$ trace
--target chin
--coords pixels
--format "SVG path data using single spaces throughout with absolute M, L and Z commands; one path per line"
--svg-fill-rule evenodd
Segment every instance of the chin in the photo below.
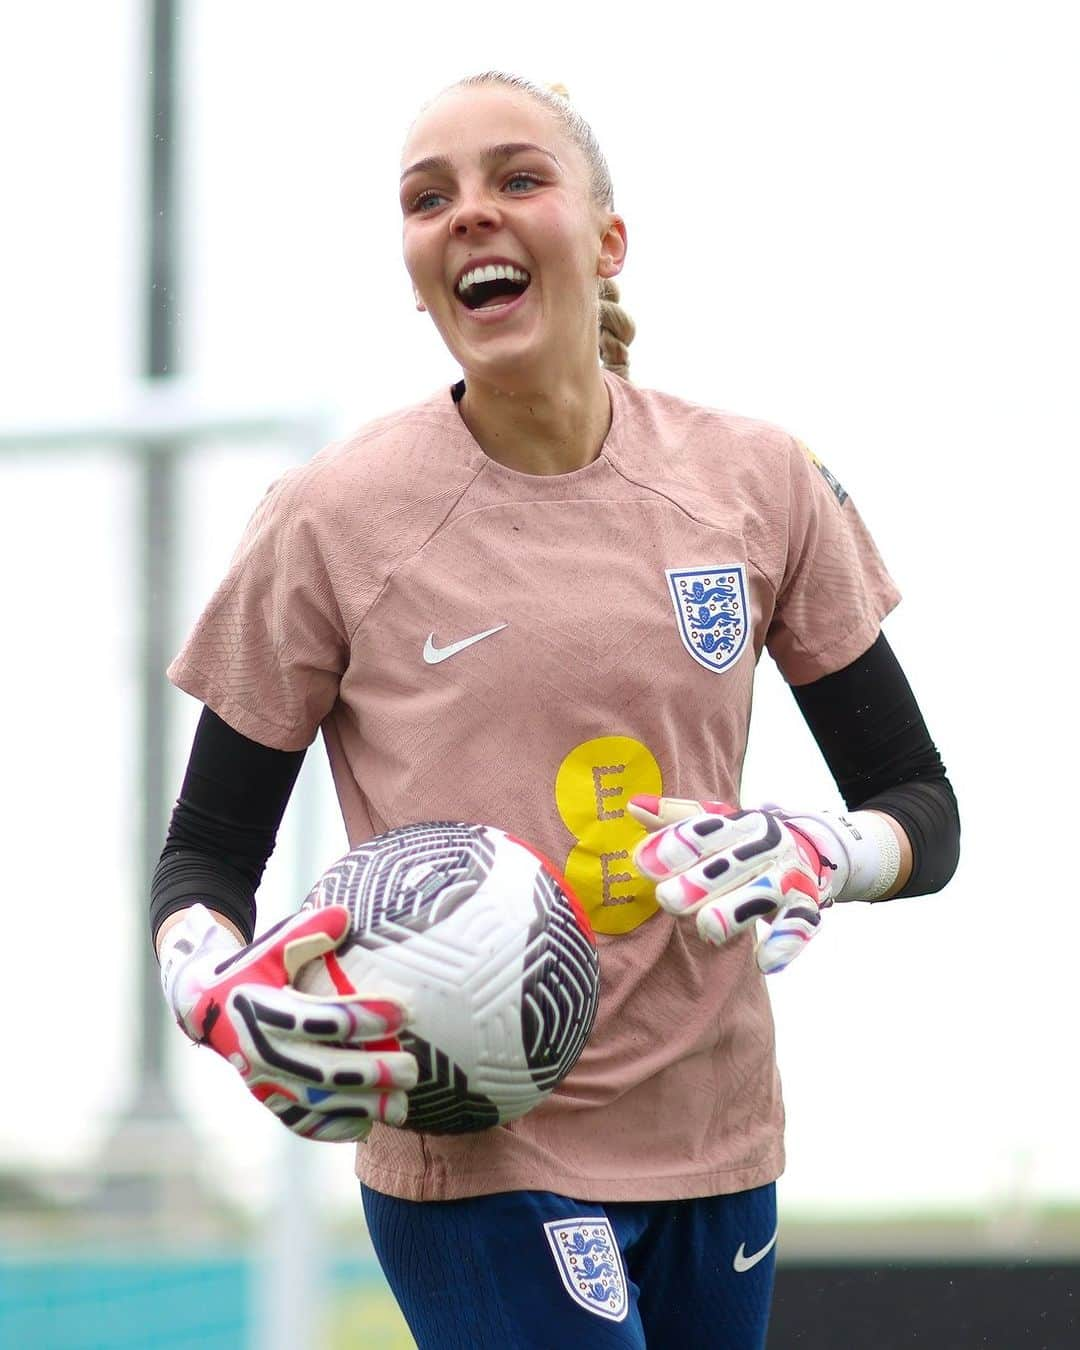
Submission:
M 466 384 L 470 378 L 514 392 L 519 388 L 535 388 L 551 358 L 534 341 L 502 339 L 486 345 L 486 349 L 478 349 L 478 344 L 447 345 L 465 374 Z

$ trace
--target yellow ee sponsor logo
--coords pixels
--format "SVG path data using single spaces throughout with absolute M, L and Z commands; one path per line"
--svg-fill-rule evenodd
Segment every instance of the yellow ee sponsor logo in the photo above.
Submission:
M 569 854 L 564 869 L 567 880 L 581 901 L 596 932 L 619 934 L 632 930 L 658 910 L 653 884 L 633 870 L 630 860 L 632 851 L 645 832 L 626 810 L 626 801 L 635 794 L 663 795 L 661 771 L 655 757 L 645 745 L 627 736 L 596 737 L 575 747 L 565 756 L 555 778 L 555 798 L 561 819 L 578 842 Z

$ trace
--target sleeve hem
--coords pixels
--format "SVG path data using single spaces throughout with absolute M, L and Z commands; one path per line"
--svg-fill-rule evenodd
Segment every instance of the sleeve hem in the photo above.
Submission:
M 863 654 L 875 640 L 880 630 L 882 621 L 894 610 L 901 598 L 899 592 L 893 589 L 884 595 L 872 614 L 860 622 L 839 640 L 832 640 L 826 648 L 813 653 L 806 652 L 777 663 L 784 677 L 790 685 L 797 687 L 814 681 L 844 668 Z
M 202 702 L 237 732 L 271 749 L 289 751 L 307 750 L 314 739 L 317 727 L 309 735 L 295 727 L 285 727 L 250 709 L 195 668 L 177 660 L 168 668 L 167 677 L 177 688 Z

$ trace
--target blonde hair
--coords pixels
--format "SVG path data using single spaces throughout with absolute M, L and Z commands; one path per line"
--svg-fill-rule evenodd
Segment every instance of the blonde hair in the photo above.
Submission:
M 491 70 L 461 79 L 449 88 L 471 88 L 495 84 L 526 95 L 544 107 L 557 118 L 569 138 L 583 154 L 589 171 L 591 196 L 599 206 L 609 211 L 614 209 L 614 192 L 607 162 L 590 126 L 570 103 L 565 87 L 559 84 L 544 86 L 517 75 Z M 604 367 L 624 379 L 628 379 L 629 348 L 636 331 L 633 321 L 620 304 L 618 287 L 612 279 L 600 279 L 598 283 L 598 352 Z

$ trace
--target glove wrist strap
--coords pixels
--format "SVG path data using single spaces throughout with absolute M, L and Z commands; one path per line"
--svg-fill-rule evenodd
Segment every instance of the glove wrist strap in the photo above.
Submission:
M 184 973 L 193 961 L 212 952 L 219 952 L 222 960 L 242 946 L 213 916 L 203 904 L 195 904 L 188 909 L 181 920 L 170 927 L 162 939 L 159 953 L 161 983 L 167 1002 L 180 1025 L 188 1034 L 192 1034 L 185 1021 L 198 999 L 198 991 L 185 989 Z
M 790 814 L 785 817 L 808 834 L 832 869 L 831 898 L 837 902 L 877 900 L 886 894 L 896 882 L 900 868 L 900 848 L 894 832 L 882 817 L 871 811 L 857 811 L 843 814 L 826 812 Z

